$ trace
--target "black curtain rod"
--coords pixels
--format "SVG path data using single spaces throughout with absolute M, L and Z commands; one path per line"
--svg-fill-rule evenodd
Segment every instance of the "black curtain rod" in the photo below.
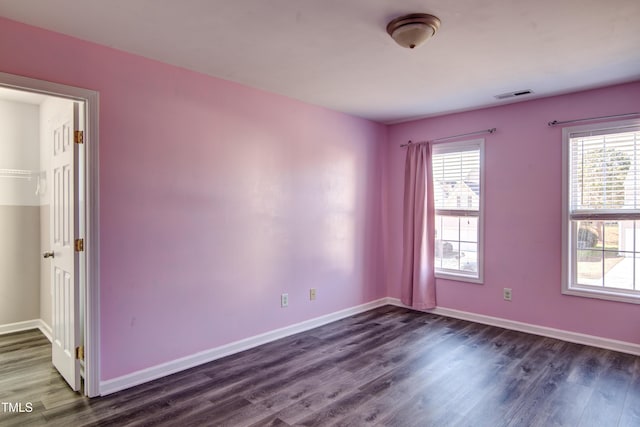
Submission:
M 613 115 L 587 118 L 570 120 L 563 121 L 559 121 L 555 120 L 548 122 L 548 126 L 554 126 L 563 124 L 580 122 L 589 121 L 599 120 L 603 119 L 618 118 L 625 117 L 640 116 L 640 112 L 636 112 L 634 113 L 630 113 Z
M 407 144 L 400 145 L 401 148 L 407 147 L 408 145 L 413 144 L 417 144 L 417 145 L 421 144 L 439 142 L 451 139 L 460 138 L 460 137 L 476 135 L 489 133 L 490 134 L 494 133 L 498 129 L 494 128 L 478 131 L 462 134 L 434 139 L 432 140 L 414 143 L 410 140 Z

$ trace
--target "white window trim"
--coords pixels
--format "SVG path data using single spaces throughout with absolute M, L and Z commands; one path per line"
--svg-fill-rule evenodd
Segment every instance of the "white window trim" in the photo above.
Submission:
M 627 120 L 576 126 L 563 128 L 562 137 L 562 247 L 562 294 L 576 296 L 631 303 L 640 304 L 640 296 L 636 293 L 628 293 L 623 290 L 610 290 L 590 287 L 571 283 L 574 275 L 572 268 L 572 260 L 569 253 L 571 237 L 569 232 L 571 232 L 569 211 L 570 206 L 569 187 L 571 170 L 569 164 L 569 135 L 573 133 L 609 129 L 614 130 L 623 127 L 640 125 L 640 119 Z
M 466 275 L 460 272 L 446 271 L 436 271 L 435 274 L 436 279 L 441 279 L 479 284 L 484 284 L 484 216 L 485 182 L 484 178 L 485 174 L 484 159 L 484 138 L 454 142 L 432 143 L 431 150 L 432 154 L 446 152 L 454 152 L 466 148 L 475 148 L 479 146 L 480 150 L 480 189 L 478 218 L 479 236 L 477 261 L 478 267 L 478 277 Z

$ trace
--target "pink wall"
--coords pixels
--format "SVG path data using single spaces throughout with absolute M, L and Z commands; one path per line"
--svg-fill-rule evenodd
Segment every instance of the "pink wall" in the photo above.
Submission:
M 635 343 L 640 343 L 640 305 L 561 295 L 561 127 L 548 128 L 547 121 L 620 114 L 640 111 L 640 82 L 596 90 L 449 115 L 391 126 L 389 132 L 387 216 L 388 230 L 385 239 L 389 295 L 399 298 L 402 234 L 401 218 L 404 158 L 405 151 L 397 147 L 408 140 L 423 140 L 497 127 L 497 133 L 485 137 L 485 283 L 481 285 L 441 280 L 437 283 L 438 306 Z M 513 302 L 502 300 L 503 287 L 513 288 Z
M 101 314 L 102 361 L 101 378 L 105 380 L 254 335 L 386 296 L 399 296 L 403 152 L 398 144 L 497 126 L 498 132 L 486 139 L 486 257 L 484 285 L 439 281 L 438 294 L 440 306 L 636 343 L 640 343 L 640 309 L 635 305 L 560 295 L 560 213 L 561 129 L 546 127 L 549 120 L 639 111 L 640 82 L 592 91 L 451 115 L 388 127 L 0 18 L 0 71 L 96 90 L 100 92 Z M 503 286 L 513 288 L 514 300 L 509 304 L 500 297 Z M 290 294 L 290 308 L 279 308 L 279 294 Z M 318 301 L 308 302 L 308 288 L 318 287 Z
M 96 90 L 100 92 L 101 378 L 105 380 L 301 321 L 374 300 L 386 295 L 382 262 L 380 198 L 381 174 L 387 131 L 384 126 L 200 74 L 0 18 L 0 71 Z M 290 308 L 282 309 L 279 305 L 281 292 L 289 292 Z M 308 288 L 318 288 L 317 301 L 308 301 Z

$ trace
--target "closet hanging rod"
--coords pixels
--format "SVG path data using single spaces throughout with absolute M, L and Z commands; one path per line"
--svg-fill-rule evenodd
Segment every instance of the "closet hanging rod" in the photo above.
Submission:
M 577 119 L 572 120 L 560 121 L 555 120 L 548 122 L 548 126 L 554 126 L 564 124 L 582 122 L 587 121 L 591 121 L 605 119 L 618 118 L 627 117 L 640 116 L 640 112 L 635 112 L 633 113 L 629 113 L 613 115 L 596 117 Z
M 9 178 L 22 179 L 31 180 L 31 178 L 38 175 L 38 172 L 28 170 L 10 169 L 0 169 L 0 178 Z
M 407 144 L 400 145 L 401 148 L 407 147 L 408 145 L 413 144 L 420 145 L 420 144 L 440 142 L 461 137 L 485 134 L 489 133 L 490 134 L 494 133 L 498 128 L 491 128 L 489 129 L 483 130 L 467 133 L 461 134 L 445 137 L 438 138 L 431 140 L 415 143 L 410 140 Z

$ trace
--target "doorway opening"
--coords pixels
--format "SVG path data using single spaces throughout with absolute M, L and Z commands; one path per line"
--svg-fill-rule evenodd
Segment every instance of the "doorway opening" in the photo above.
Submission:
M 8 74 L 0 73 L 0 195 L 0 229 L 5 236 L 0 243 L 0 305 L 0 334 L 38 328 L 52 343 L 52 363 L 72 389 L 90 397 L 100 395 L 99 372 L 99 259 L 98 196 L 98 92 Z

